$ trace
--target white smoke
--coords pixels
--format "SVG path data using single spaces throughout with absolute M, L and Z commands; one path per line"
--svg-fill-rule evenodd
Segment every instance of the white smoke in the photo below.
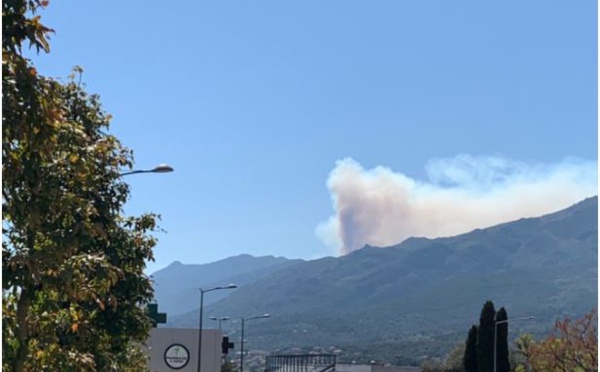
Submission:
M 356 160 L 349 158 L 338 161 L 329 176 L 327 183 L 333 201 L 334 215 L 317 226 L 316 233 L 321 240 L 345 254 L 360 248 L 367 244 L 377 246 L 395 245 L 409 237 L 430 237 L 451 236 L 525 217 L 535 217 L 565 208 L 587 197 L 597 194 L 597 162 L 568 157 L 557 164 L 533 164 L 492 156 L 459 155 L 453 158 L 433 159 L 426 166 L 428 181 L 419 181 L 381 166 L 366 171 Z

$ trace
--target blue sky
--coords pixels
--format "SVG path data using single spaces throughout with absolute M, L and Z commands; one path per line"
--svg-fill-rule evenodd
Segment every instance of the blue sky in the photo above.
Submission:
M 343 235 L 347 229 L 362 229 L 358 204 L 381 192 L 383 186 L 358 190 L 335 186 L 342 168 L 358 164 L 358 177 L 376 178 L 386 172 L 426 188 L 461 188 L 461 193 L 483 194 L 494 188 L 487 183 L 464 187 L 447 165 L 470 159 L 461 172 L 487 174 L 490 166 L 501 175 L 531 175 L 533 169 L 563 169 L 564 163 L 585 165 L 582 171 L 595 189 L 595 164 L 597 156 L 597 4 L 591 1 L 328 1 L 259 1 L 205 1 L 137 2 L 131 1 L 65 2 L 53 1 L 41 14 L 43 23 L 57 30 L 51 41 L 51 54 L 33 57 L 39 72 L 48 76 L 65 77 L 74 65 L 82 65 L 88 91 L 100 94 L 105 109 L 115 117 L 110 130 L 134 151 L 138 168 L 150 168 L 159 163 L 168 163 L 177 170 L 172 174 L 131 176 L 132 194 L 127 213 L 154 211 L 162 215 L 160 241 L 150 273 L 176 260 L 186 263 L 204 263 L 243 253 L 308 259 L 335 254 L 344 238 L 331 241 L 317 228 L 333 217 L 329 235 Z M 528 214 L 542 213 L 540 205 L 554 210 L 589 193 L 589 187 L 552 204 L 540 199 Z M 403 210 L 394 215 L 391 226 L 405 224 L 408 236 L 414 224 Z M 453 176 L 444 178 L 430 172 L 442 163 Z M 532 180 L 531 184 L 542 186 L 561 175 Z M 410 192 L 400 204 L 423 197 Z M 369 222 L 389 217 L 367 214 Z M 356 241 L 370 243 L 371 232 Z M 505 205 L 526 199 L 504 199 Z M 419 229 L 413 234 L 436 235 Z M 484 173 L 473 164 L 488 166 Z M 390 242 L 392 236 L 372 242 Z

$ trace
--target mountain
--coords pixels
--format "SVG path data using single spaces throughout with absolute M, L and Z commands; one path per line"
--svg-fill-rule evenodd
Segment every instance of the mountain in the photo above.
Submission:
M 426 355 L 443 355 L 454 343 L 463 342 L 470 325 L 477 322 L 481 307 L 486 300 L 493 300 L 497 308 L 506 307 L 509 317 L 535 316 L 535 321 L 510 322 L 511 336 L 522 330 L 539 334 L 548 330 L 557 318 L 565 315 L 578 316 L 597 306 L 598 199 L 594 196 L 564 210 L 536 218 L 528 218 L 452 237 L 432 239 L 411 238 L 395 246 L 380 248 L 368 246 L 342 257 L 300 262 L 240 288 L 225 299 L 211 305 L 205 313 L 239 316 L 251 316 L 266 313 L 273 314 L 270 319 L 256 320 L 251 334 L 253 346 L 269 350 L 320 345 L 335 345 L 339 347 L 385 353 L 388 362 L 405 358 Z M 197 310 L 171 319 L 171 326 L 194 327 L 198 319 Z M 231 321 L 232 336 L 238 332 L 239 324 Z
M 243 254 L 207 264 L 184 264 L 177 261 L 151 275 L 154 283 L 155 299 L 160 305 L 160 312 L 167 312 L 169 318 L 198 308 L 200 296 L 197 288 L 208 288 L 226 285 L 233 283 L 239 286 L 250 284 L 277 271 L 303 261 L 301 260 L 290 260 L 283 257 L 275 257 L 271 256 L 255 257 L 247 254 Z M 225 297 L 232 292 L 226 291 L 216 291 L 208 296 L 204 296 L 205 305 L 209 304 Z

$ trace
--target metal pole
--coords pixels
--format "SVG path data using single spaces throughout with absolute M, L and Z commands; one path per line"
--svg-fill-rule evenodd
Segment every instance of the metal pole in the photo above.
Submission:
M 244 349 L 244 331 L 245 321 L 248 320 L 267 318 L 271 316 L 268 314 L 263 314 L 263 315 L 247 318 L 239 317 L 242 321 L 241 338 L 241 345 L 240 366 L 240 371 L 238 372 L 243 372 Z
M 197 368 L 197 372 L 201 372 L 201 362 L 202 340 L 202 328 L 203 324 L 202 320 L 203 316 L 203 297 L 204 293 L 203 289 L 199 288 L 199 289 L 201 293 L 200 299 L 199 320 L 199 328 L 198 345 L 197 360 L 198 358 Z
M 244 352 L 244 329 L 245 319 L 243 318 L 241 318 L 242 322 L 241 331 L 241 346 L 240 365 L 240 372 L 243 372 Z
M 119 176 L 125 176 L 135 174 L 144 173 L 148 173 L 152 171 L 146 170 L 136 170 L 134 171 L 127 172 L 121 173 L 120 172 Z
M 493 372 L 497 372 L 496 365 L 496 361 L 497 353 L 496 355 L 497 349 L 497 325 L 507 323 L 511 320 L 513 321 L 518 320 L 531 320 L 536 318 L 534 316 L 530 316 L 528 317 L 521 317 L 509 319 L 498 321 L 494 318 L 494 357 Z
M 222 286 L 206 289 L 198 288 L 201 293 L 200 299 L 199 320 L 199 325 L 198 346 L 198 350 L 197 354 L 198 358 L 197 368 L 197 372 L 201 372 L 201 363 L 202 341 L 202 335 L 203 313 L 203 296 L 205 292 L 216 291 L 214 290 L 233 289 L 238 287 L 234 284 L 231 284 L 227 286 Z M 169 167 L 165 166 L 163 168 Z M 161 170 L 160 172 L 165 172 Z M 156 167 L 158 168 L 162 166 Z

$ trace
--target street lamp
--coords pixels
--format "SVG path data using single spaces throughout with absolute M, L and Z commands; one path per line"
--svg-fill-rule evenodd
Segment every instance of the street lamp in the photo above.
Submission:
M 244 354 L 244 333 L 245 321 L 256 319 L 267 318 L 271 317 L 269 316 L 271 315 L 267 313 L 262 315 L 246 318 L 241 317 L 242 324 L 241 327 L 241 345 L 240 366 L 240 372 L 243 372 Z
M 498 324 L 502 324 L 506 323 L 510 320 L 508 319 L 503 320 L 499 321 L 494 320 L 494 343 L 493 364 L 493 372 L 497 372 L 497 328 Z M 531 320 L 536 318 L 532 316 L 527 317 L 516 318 L 510 319 L 512 320 Z
M 227 286 L 220 286 L 207 289 L 199 288 L 198 289 L 201 293 L 200 299 L 199 320 L 199 325 L 198 348 L 197 357 L 198 361 L 197 366 L 197 371 L 200 372 L 201 370 L 201 355 L 202 337 L 203 303 L 203 299 L 204 293 L 213 291 L 217 290 L 230 289 L 238 288 L 235 284 L 231 284 Z
M 166 164 L 159 164 L 152 169 L 146 170 L 135 170 L 121 173 L 117 176 L 121 177 L 130 175 L 134 174 L 145 173 L 166 173 L 174 171 L 172 167 Z M 152 275 L 150 275 L 149 278 L 150 281 L 153 286 L 156 284 Z M 157 315 L 165 316 L 163 319 L 162 323 L 166 322 L 166 315 L 167 314 L 161 313 L 157 313 Z M 156 304 L 156 299 L 153 292 L 153 297 L 151 303 L 153 300 Z
M 174 169 L 170 166 L 166 164 L 160 164 L 158 165 L 152 169 L 139 170 L 135 170 L 119 174 L 119 176 L 125 176 L 133 174 L 144 173 L 166 173 L 174 171 Z
M 210 317 L 211 320 L 218 321 L 218 325 L 220 332 L 221 330 L 221 325 L 222 321 L 226 321 L 230 319 L 229 317 L 223 317 L 219 318 L 215 317 Z

